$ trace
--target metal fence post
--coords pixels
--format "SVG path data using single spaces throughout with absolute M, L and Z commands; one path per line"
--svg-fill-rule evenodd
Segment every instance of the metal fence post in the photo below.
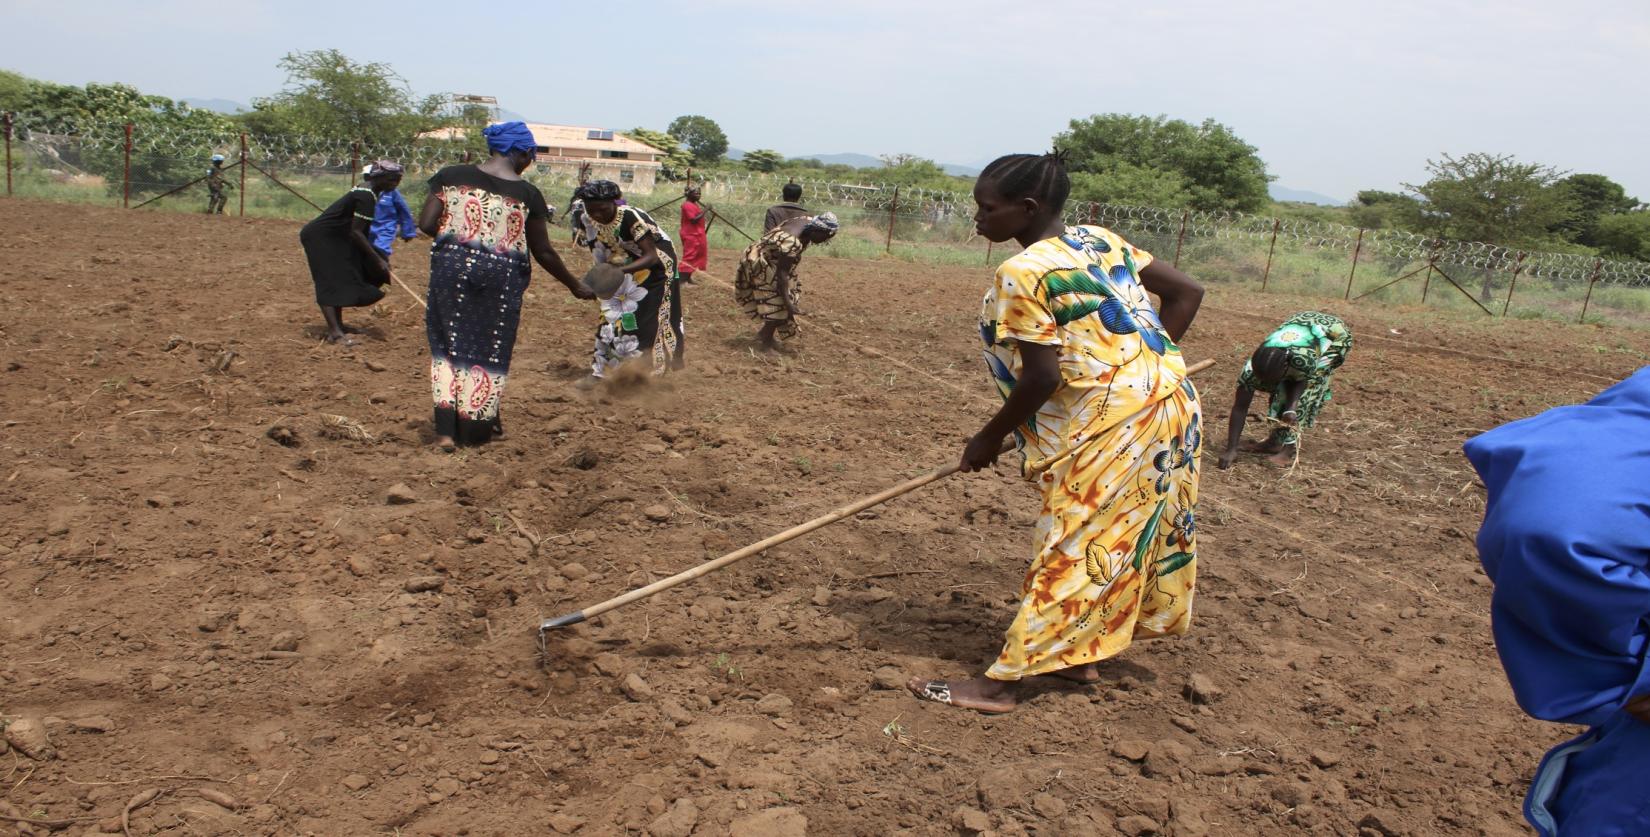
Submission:
M 124 126 L 123 165 L 123 208 L 129 208 L 129 202 L 131 187 L 131 154 L 133 147 L 133 135 L 134 125 L 128 121 Z
M 897 210 L 900 187 L 896 185 L 890 205 L 888 229 L 885 244 L 885 253 L 891 253 L 891 244 Z
M 247 134 L 243 132 L 240 136 L 240 171 L 239 194 L 239 216 L 244 217 L 245 212 L 246 190 L 247 179 L 246 175 L 248 156 L 248 147 Z
M 1351 291 L 1353 287 L 1355 273 L 1361 251 L 1361 247 L 1365 232 L 1366 231 L 1359 227 L 1357 241 L 1352 259 L 1346 290 L 1343 299 L 1350 301 Z
M 1594 269 L 1589 280 L 1586 294 L 1578 323 L 1584 323 L 1588 309 L 1593 288 L 1596 283 L 1602 267 L 1602 257 L 1595 261 Z
M 1263 274 L 1263 282 L 1260 290 L 1264 292 L 1267 288 L 1270 270 L 1273 263 L 1273 256 L 1275 249 L 1276 240 L 1281 226 L 1281 219 L 1275 219 L 1271 235 L 1266 264 Z
M 350 185 L 352 189 L 356 186 L 357 180 L 357 174 L 361 168 L 360 159 L 360 145 L 359 141 L 354 141 L 351 146 L 350 181 Z
M 1189 218 L 1189 210 L 1184 210 L 1182 217 L 1182 221 L 1177 239 L 1174 255 L 1172 261 L 1172 266 L 1178 268 L 1182 245 L 1185 235 Z
M 13 129 L 13 113 L 8 111 L 3 114 L 6 181 L 6 193 L 8 197 L 13 196 L 12 171 L 12 156 L 11 152 Z
M 1507 315 L 1518 277 L 1522 269 L 1527 253 L 1519 250 L 1506 298 L 1504 302 L 1502 314 L 1503 318 Z

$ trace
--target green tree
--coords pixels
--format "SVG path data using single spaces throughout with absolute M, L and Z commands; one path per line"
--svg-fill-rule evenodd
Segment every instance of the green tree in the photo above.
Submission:
M 661 174 L 665 179 L 675 181 L 683 179 L 693 164 L 693 157 L 681 144 L 678 140 L 667 133 L 654 131 L 639 127 L 624 133 L 629 137 L 664 152 Z
M 871 168 L 860 170 L 879 183 L 905 187 L 916 187 L 940 191 L 957 190 L 958 180 L 945 172 L 943 168 L 932 160 L 909 154 L 892 154 L 879 157 L 884 165 L 880 168 Z
M 775 171 L 784 163 L 784 157 L 779 152 L 771 149 L 756 149 L 745 154 L 742 161 L 745 166 L 753 170 L 766 173 Z
M 30 89 L 34 84 L 33 80 L 14 72 L 4 70 L 0 70 L 0 111 L 13 112 L 21 110 L 25 105 Z
M 1473 153 L 1458 157 L 1443 154 L 1439 160 L 1426 163 L 1431 178 L 1421 185 L 1405 184 L 1422 198 L 1419 221 L 1424 230 L 1444 237 L 1518 247 L 1539 247 L 1553 243 L 1554 236 L 1549 232 L 1570 220 L 1575 215 L 1575 200 L 1569 189 L 1559 187 L 1560 173 L 1551 167 L 1534 163 L 1523 163 L 1508 155 Z M 1491 297 L 1491 278 L 1487 273 L 1481 295 L 1486 301 Z
M 1126 162 L 1112 161 L 1099 171 L 1078 171 L 1071 174 L 1072 185 L 1071 200 L 1079 202 L 1093 202 L 1118 205 L 1165 207 L 1186 207 L 1191 205 L 1191 194 L 1185 178 L 1175 171 L 1145 167 Z
M 370 146 L 395 145 L 411 141 L 418 133 L 440 127 L 455 121 L 441 116 L 446 101 L 440 96 L 415 97 L 402 78 L 387 63 L 357 63 L 336 49 L 290 52 L 277 64 L 287 75 L 285 90 L 271 97 L 253 100 L 253 111 L 244 117 L 249 127 L 257 133 L 312 136 L 341 141 L 360 141 Z
M 1568 189 L 1557 187 L 1561 173 L 1546 165 L 1519 162 L 1511 156 L 1475 153 L 1457 157 L 1442 154 L 1441 159 L 1427 162 L 1430 179 L 1421 185 L 1404 184 L 1422 198 L 1420 221 L 1428 231 L 1446 237 L 1511 246 L 1537 246 L 1552 241 L 1549 231 L 1572 218 L 1576 211 L 1574 197 Z
M 1236 136 L 1229 128 L 1211 119 L 1197 126 L 1182 120 L 1123 114 L 1104 114 L 1071 121 L 1069 130 L 1054 137 L 1055 145 L 1070 153 L 1071 171 L 1103 175 L 1107 173 L 1139 180 L 1137 169 L 1154 169 L 1179 175 L 1186 196 L 1181 204 L 1195 209 L 1256 211 L 1268 205 L 1267 184 L 1271 179 L 1256 149 Z M 1160 182 L 1147 191 L 1173 192 Z
M 1420 202 L 1413 196 L 1401 193 L 1376 190 L 1359 191 L 1350 206 L 1351 220 L 1356 226 L 1367 229 L 1414 229 L 1420 217 Z
M 1599 220 L 1596 231 L 1599 247 L 1605 255 L 1642 261 L 1650 261 L 1650 209 L 1607 215 Z
M 13 104 L 23 125 L 70 133 L 86 131 L 101 141 L 73 145 L 59 150 L 63 163 L 105 178 L 111 192 L 120 192 L 125 169 L 123 125 L 133 124 L 132 182 L 135 193 L 159 191 L 186 183 L 205 173 L 211 153 L 230 151 L 230 142 L 236 131 L 232 120 L 216 112 L 195 109 L 164 97 L 148 95 L 124 84 L 88 84 L 84 88 L 25 79 Z
M 1604 217 L 1632 211 L 1640 206 L 1638 199 L 1627 195 L 1623 186 L 1600 174 L 1574 174 L 1560 180 L 1557 185 L 1569 191 L 1574 203 L 1574 216 L 1552 229 L 1578 243 L 1591 247 L 1599 247 L 1599 225 Z
M 685 115 L 677 118 L 668 126 L 666 133 L 680 142 L 690 151 L 696 163 L 709 164 L 721 160 L 728 147 L 728 139 L 717 123 L 708 117 L 696 115 Z

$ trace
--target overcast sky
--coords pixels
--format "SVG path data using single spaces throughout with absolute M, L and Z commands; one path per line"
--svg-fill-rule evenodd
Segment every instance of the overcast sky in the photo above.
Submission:
M 978 165 L 1001 153 L 1041 150 L 1072 118 L 1107 112 L 1161 114 L 1193 121 L 1214 117 L 1256 147 L 1280 185 L 1349 199 L 1359 188 L 1393 189 L 1424 178 L 1424 161 L 1441 153 L 1500 152 L 1574 171 L 1604 173 L 1650 201 L 1650 0 L 1485 0 L 1277 0 L 1169 0 L 1132 4 L 1054 0 L 844 0 L 810 3 L 728 0 L 475 4 L 472 18 L 456 14 L 465 4 L 419 0 L 379 3 L 170 0 L 12 0 L 1 67 L 57 82 L 122 81 L 161 95 L 247 101 L 282 87 L 277 60 L 291 50 L 338 48 L 356 60 L 392 63 L 416 92 L 491 93 L 506 107 L 538 120 L 620 129 L 664 126 L 678 114 L 701 113 L 720 122 L 735 148 L 774 148 L 787 154 L 908 152 L 946 162 Z

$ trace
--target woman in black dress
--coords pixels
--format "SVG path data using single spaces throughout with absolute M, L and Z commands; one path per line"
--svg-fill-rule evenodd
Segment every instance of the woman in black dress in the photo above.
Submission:
M 567 269 L 550 242 L 547 224 L 549 212 L 541 191 L 520 176 L 534 160 L 537 145 L 530 131 L 520 121 L 489 126 L 484 132 L 492 156 L 481 164 L 443 167 L 429 181 L 429 195 L 420 214 L 419 228 L 433 239 L 426 327 L 431 356 L 431 381 L 437 446 L 449 451 L 459 444 L 482 444 L 503 432 L 499 418 L 500 396 L 506 382 L 523 300 L 535 259 L 578 299 L 596 298 Z
M 404 173 L 401 165 L 384 159 L 371 164 L 363 186 L 354 187 L 301 229 L 300 238 L 316 289 L 316 299 L 324 318 L 328 342 L 354 346 L 350 335 L 361 331 L 344 325 L 341 316 L 343 308 L 373 305 L 385 295 L 384 287 L 390 281 L 388 264 L 372 246 L 368 236 L 379 196 L 398 187 Z

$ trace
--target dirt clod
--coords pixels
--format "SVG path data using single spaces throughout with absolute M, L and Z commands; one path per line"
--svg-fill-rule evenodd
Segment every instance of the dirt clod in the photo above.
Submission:
M 684 797 L 675 801 L 666 812 L 660 815 L 647 826 L 648 837 L 690 837 L 700 817 L 700 811 L 692 800 Z
M 1198 673 L 1191 675 L 1183 690 L 1184 696 L 1194 704 L 1210 704 L 1223 697 L 1224 691 L 1219 687 L 1206 675 Z
M 7 722 L 5 729 L 5 739 L 11 747 L 32 759 L 41 760 L 48 760 L 54 757 L 55 753 L 48 738 L 45 726 L 40 719 L 32 717 L 20 717 Z
M 385 491 L 385 503 L 389 505 L 405 505 L 417 502 L 417 498 L 410 487 L 402 482 L 398 482 Z
M 435 592 L 442 590 L 446 582 L 444 577 L 436 575 L 412 577 L 403 582 L 403 589 L 409 593 Z

